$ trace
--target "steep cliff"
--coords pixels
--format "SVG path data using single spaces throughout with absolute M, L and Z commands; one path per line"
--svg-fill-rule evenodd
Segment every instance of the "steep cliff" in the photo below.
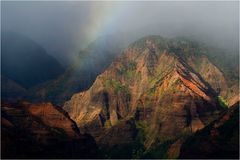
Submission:
M 75 94 L 70 101 L 65 103 L 64 108 L 82 130 L 93 135 L 96 139 L 98 143 L 112 142 L 112 138 L 118 136 L 121 140 L 121 131 L 115 132 L 109 136 L 112 130 L 127 121 L 133 122 L 132 128 L 130 133 L 136 137 L 127 139 L 130 142 L 140 134 L 143 134 L 143 143 L 145 148 L 149 148 L 158 141 L 163 142 L 181 136 L 193 133 L 202 128 L 216 117 L 223 108 L 221 108 L 217 99 L 217 94 L 207 81 L 198 73 L 196 68 L 189 63 L 189 57 L 195 57 L 199 59 L 201 53 L 199 48 L 198 52 L 190 50 L 185 51 L 179 41 L 167 39 L 157 36 L 148 36 L 130 45 L 101 75 L 99 75 L 89 90 Z M 220 74 L 216 68 L 210 69 Z M 106 137 L 103 142 L 102 137 Z
M 226 158 L 238 159 L 239 157 L 239 102 L 233 105 L 229 110 L 225 112 L 217 119 L 209 125 L 203 129 L 187 139 L 183 144 L 181 148 L 181 150 L 179 158 L 198 158 L 202 159 L 207 158 Z
M 26 102 L 10 103 L 2 102 L 1 107 L 2 114 L 1 119 L 1 144 L 2 158 L 93 158 L 97 156 L 97 149 L 96 144 L 93 138 L 89 135 L 85 135 L 81 134 L 77 126 L 74 121 L 72 121 L 66 112 L 56 107 L 49 103 L 33 104 Z

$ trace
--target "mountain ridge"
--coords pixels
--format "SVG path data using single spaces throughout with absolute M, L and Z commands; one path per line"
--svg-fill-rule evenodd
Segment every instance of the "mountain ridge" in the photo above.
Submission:
M 2 138 L 2 158 L 64 158 L 62 157 L 70 158 L 80 158 L 93 157 L 97 155 L 97 147 L 94 140 L 91 136 L 85 134 L 81 134 L 75 122 L 71 120 L 67 113 L 60 108 L 52 105 L 51 103 L 42 103 L 34 104 L 24 101 L 20 101 L 16 103 L 11 103 L 4 101 L 1 104 L 2 118 L 1 116 Z
M 71 66 L 68 67 L 64 73 L 57 78 L 53 80 L 39 85 L 31 89 L 30 94 L 38 101 L 50 101 L 55 104 L 62 106 L 63 103 L 67 100 L 75 93 L 80 91 L 87 90 L 91 86 L 95 79 L 97 75 L 98 75 L 106 69 L 112 61 L 116 55 L 122 48 L 123 44 L 123 40 L 120 38 L 115 38 L 111 36 L 102 36 L 97 39 L 91 43 L 84 49 L 80 51 L 73 61 Z
M 23 35 L 13 32 L 1 32 L 1 39 L 2 37 L 1 46 L 2 46 L 1 51 L 1 60 L 2 74 L 27 89 L 32 87 L 47 80 L 56 78 L 57 76 L 61 74 L 64 70 L 58 61 L 48 54 L 44 48 L 31 39 Z
M 69 157 L 70 151 L 72 158 L 89 158 L 88 153 L 93 157 L 114 158 L 175 158 L 187 156 L 192 156 L 185 150 L 190 137 L 194 137 L 219 120 L 221 121 L 223 114 L 230 112 L 236 108 L 231 106 L 239 100 L 237 76 L 229 84 L 230 77 L 226 77 L 226 73 L 219 66 L 212 62 L 208 48 L 203 45 L 183 39 L 176 38 L 172 39 L 159 36 L 146 36 L 132 43 L 121 52 L 111 41 L 96 41 L 80 53 L 74 64 L 56 79 L 41 84 L 30 89 L 26 90 L 7 77 L 1 76 L 13 96 L 20 100 L 27 98 L 37 103 L 22 102 L 12 103 L 2 102 L 2 125 L 4 129 L 3 135 L 7 139 L 3 142 L 5 150 L 5 157 L 12 157 L 6 149 L 13 152 L 21 157 L 26 157 L 26 155 L 57 158 L 58 156 Z M 54 103 L 65 102 L 63 106 L 56 106 L 51 103 L 39 103 L 39 101 L 50 101 Z M 52 152 L 47 153 L 48 148 L 60 148 Z M 26 147 L 22 144 L 19 138 L 26 142 Z M 10 144 L 17 143 L 16 150 Z M 78 87 L 86 88 L 78 92 Z M 69 101 L 64 100 L 73 94 Z M 23 97 L 17 97 L 20 92 Z M 17 129 L 20 135 L 15 135 Z M 103 55 L 110 55 L 106 59 Z M 24 134 L 30 132 L 29 137 Z M 11 90 L 11 85 L 16 87 Z M 66 151 L 61 152 L 65 147 Z M 29 148 L 32 144 L 33 148 Z
M 128 121 L 135 123 L 133 130 L 129 130 L 129 134 L 138 134 L 142 131 L 137 126 L 145 126 L 144 133 L 144 140 L 142 144 L 148 149 L 155 145 L 158 138 L 163 142 L 169 139 L 185 134 L 190 134 L 202 128 L 212 121 L 223 109 L 219 104 L 215 90 L 189 65 L 187 64 L 187 60 L 174 53 L 172 48 L 169 49 L 165 39 L 154 37 L 154 39 L 148 38 L 141 39 L 139 43 L 135 42 L 126 49 L 123 54 L 119 55 L 115 60 L 103 73 L 98 76 L 92 86 L 86 91 L 78 93 L 72 96 L 71 100 L 65 103 L 64 108 L 75 121 L 82 130 L 93 135 L 100 146 L 108 141 L 111 142 L 111 136 L 107 137 L 103 135 L 110 133 L 113 128 L 118 128 L 118 125 Z M 117 145 L 112 140 L 111 146 Z M 138 47 L 139 44 L 146 47 Z M 117 135 L 121 133 L 112 132 Z M 102 141 L 103 136 L 106 139 Z M 168 47 L 166 50 L 164 47 Z

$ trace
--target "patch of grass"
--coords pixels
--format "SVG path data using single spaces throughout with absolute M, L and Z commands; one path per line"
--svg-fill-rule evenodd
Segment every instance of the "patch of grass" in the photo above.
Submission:
M 147 123 L 146 121 L 137 121 L 139 122 L 135 122 L 136 126 L 137 130 L 138 128 L 138 133 L 135 140 L 131 143 L 121 144 L 116 145 L 110 148 L 106 148 L 102 150 L 102 151 L 106 158 L 115 159 L 113 158 L 122 159 L 139 159 L 143 156 L 145 151 L 144 147 L 144 143 L 147 129 L 148 128 Z
M 223 97 L 219 96 L 218 95 L 218 100 L 220 105 L 224 108 L 228 108 L 229 107 L 228 103 Z
M 144 106 L 142 107 L 147 108 L 151 108 L 152 106 L 152 98 L 148 96 L 148 97 L 145 98 Z
M 136 69 L 136 65 L 137 65 L 135 61 L 132 60 L 130 61 L 126 64 L 120 68 L 119 72 L 121 73 L 119 74 L 125 75 L 127 79 L 131 79 L 136 77 L 137 76 L 139 75 L 135 73 Z
M 135 70 L 136 68 L 136 62 L 134 61 L 130 61 L 128 64 L 127 68 L 130 70 Z
M 138 121 L 136 122 L 135 122 L 137 130 L 138 128 L 138 133 L 137 138 L 140 143 L 144 144 L 145 140 L 146 140 L 146 136 L 148 131 L 148 125 L 146 121 Z
M 109 88 L 113 88 L 115 93 L 116 94 L 120 93 L 124 93 L 128 98 L 129 96 L 130 98 L 131 94 L 128 87 L 124 85 L 120 82 L 112 79 L 106 79 L 105 82 L 105 87 Z
M 149 96 L 152 97 L 154 96 L 156 89 L 155 87 L 154 87 L 150 89 L 148 93 Z
M 111 128 L 112 126 L 110 119 L 109 119 L 105 121 L 104 126 L 106 128 Z
M 112 87 L 112 83 L 111 79 L 107 79 L 103 82 L 106 82 L 104 83 L 106 88 L 111 88 Z
M 180 84 L 181 84 L 181 79 L 177 79 L 175 82 L 177 85 Z

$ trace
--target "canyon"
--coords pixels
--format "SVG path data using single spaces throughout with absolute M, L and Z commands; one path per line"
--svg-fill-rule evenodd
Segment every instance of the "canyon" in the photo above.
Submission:
M 196 42 L 179 38 L 170 39 L 159 36 L 146 36 L 132 43 L 121 52 L 116 41 L 108 48 L 111 41 L 104 43 L 94 43 L 80 53 L 80 58 L 61 75 L 53 80 L 41 83 L 28 90 L 7 77 L 2 76 L 6 93 L 1 103 L 2 116 L 1 120 L 2 128 L 2 148 L 3 157 L 10 158 L 120 158 L 218 158 L 221 148 L 214 150 L 205 151 L 198 146 L 211 147 L 215 135 L 219 136 L 215 144 L 219 145 L 224 134 L 220 131 L 222 126 L 230 126 L 234 135 L 232 139 L 236 140 L 236 122 L 240 123 L 235 114 L 238 107 L 239 96 L 238 85 L 238 66 L 225 65 L 230 61 L 224 62 L 213 60 L 212 55 L 218 52 Z M 231 142 L 226 146 L 230 146 L 230 150 L 225 154 L 226 158 L 230 157 L 236 158 L 238 154 L 236 144 Z M 205 144 L 201 144 L 201 135 L 208 135 L 208 140 Z M 19 101 L 12 102 L 11 98 Z M 226 138 L 231 140 L 231 135 Z M 202 154 L 194 154 L 196 151 Z M 223 139 L 224 143 L 229 140 Z

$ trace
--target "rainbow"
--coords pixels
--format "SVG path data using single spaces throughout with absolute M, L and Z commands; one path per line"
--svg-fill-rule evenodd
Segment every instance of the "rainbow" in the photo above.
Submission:
M 124 16 L 124 10 L 126 9 L 126 5 L 122 5 L 121 2 L 105 1 L 99 1 L 91 2 L 92 1 L 88 2 L 88 5 L 90 5 L 89 10 L 90 15 L 88 15 L 87 23 L 85 24 L 83 28 L 81 26 L 80 30 L 84 29 L 84 37 L 86 38 L 86 42 L 88 43 L 93 41 L 102 35 L 109 33 L 109 31 L 114 30 L 115 26 L 113 26 L 117 24 L 118 19 Z

